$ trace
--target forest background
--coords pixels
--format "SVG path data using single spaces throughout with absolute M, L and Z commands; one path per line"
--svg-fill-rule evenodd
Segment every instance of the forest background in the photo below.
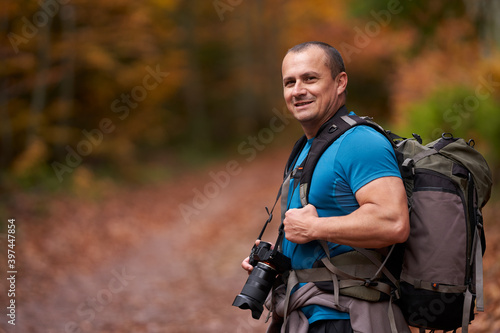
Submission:
M 498 3 L 490 0 L 436 3 L 431 1 L 351 1 L 339 3 L 315 0 L 305 4 L 298 1 L 180 1 L 172 0 L 136 2 L 121 0 L 94 2 L 74 0 L 47 0 L 42 2 L 28 1 L 4 2 L 1 26 L 3 30 L 0 105 L 0 163 L 3 183 L 10 189 L 60 189 L 83 173 L 132 181 L 150 181 L 173 174 L 178 163 L 195 164 L 246 148 L 239 145 L 251 135 L 268 126 L 273 116 L 285 113 L 281 87 L 281 61 L 288 47 L 307 40 L 321 40 L 335 45 L 344 56 L 349 77 L 349 107 L 359 114 L 372 116 L 383 125 L 407 137 L 414 131 L 429 141 L 446 131 L 465 138 L 474 138 L 494 170 L 500 161 L 500 119 L 497 115 L 499 92 L 499 70 L 498 52 L 500 29 Z M 286 121 L 284 133 L 276 136 L 290 145 L 299 130 L 294 122 Z
M 24 216 L 24 221 L 17 229 L 25 233 L 23 246 L 25 264 L 34 262 L 37 253 L 44 253 L 46 264 L 32 269 L 32 276 L 39 279 L 47 267 L 70 265 L 76 253 L 82 254 L 81 265 L 112 254 L 112 250 L 100 248 L 108 241 L 121 250 L 137 240 L 132 234 L 136 228 L 159 228 L 167 215 L 187 222 L 200 216 L 212 197 L 221 196 L 227 184 L 223 175 L 237 176 L 243 165 L 263 163 L 267 152 L 282 158 L 268 162 L 280 170 L 287 152 L 301 133 L 300 127 L 288 115 L 282 96 L 281 61 L 288 48 L 300 42 L 318 40 L 330 43 L 342 53 L 349 78 L 347 106 L 360 115 L 369 115 L 386 128 L 407 138 L 417 132 L 427 143 L 446 132 L 475 141 L 475 147 L 487 158 L 496 183 L 500 173 L 500 2 L 492 0 L 435 1 L 388 0 L 314 1 L 215 0 L 205 1 L 149 0 L 140 2 L 127 0 L 98 1 L 68 0 L 14 1 L 0 0 L 2 9 L 0 16 L 0 81 L 0 233 L 5 233 L 8 218 Z M 152 222 L 113 220 L 116 216 L 102 213 L 105 200 L 116 200 L 117 214 L 122 216 L 128 199 L 120 197 L 163 186 L 170 189 L 159 196 L 148 197 L 151 203 L 166 205 L 165 216 Z M 75 226 L 75 216 L 90 207 L 98 207 L 99 215 L 109 217 L 98 222 L 82 217 L 77 220 L 89 230 L 99 230 L 100 234 L 82 233 L 79 225 L 73 235 L 65 226 Z M 58 253 L 60 246 L 55 244 L 49 250 L 41 238 L 54 230 L 54 221 L 58 221 L 59 237 L 66 238 L 66 254 Z M 254 225 L 253 235 L 245 235 L 245 249 L 249 248 L 258 228 Z M 91 244 L 102 250 L 100 255 L 85 249 Z M 497 196 L 494 188 L 491 208 L 496 213 Z M 262 174 L 256 174 L 253 181 L 265 178 Z M 269 206 L 272 195 L 263 199 Z M 146 199 L 135 196 L 134 203 Z M 495 220 L 486 222 L 493 226 L 498 224 Z

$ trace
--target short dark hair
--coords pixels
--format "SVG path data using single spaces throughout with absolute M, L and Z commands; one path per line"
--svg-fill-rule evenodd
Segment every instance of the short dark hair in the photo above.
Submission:
M 330 69 L 332 78 L 335 79 L 338 74 L 345 71 L 345 67 L 344 62 L 340 54 L 337 49 L 330 45 L 324 42 L 316 41 L 309 41 L 294 46 L 288 50 L 287 54 L 293 52 L 299 52 L 304 50 L 312 46 L 316 46 L 322 49 L 325 53 L 327 57 L 327 62 L 325 65 Z

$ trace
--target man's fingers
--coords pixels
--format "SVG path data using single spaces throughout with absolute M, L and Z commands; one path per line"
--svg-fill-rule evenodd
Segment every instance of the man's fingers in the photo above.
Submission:
M 245 258 L 241 264 L 242 268 L 244 269 L 250 274 L 254 267 L 253 266 L 249 264 L 249 257 Z

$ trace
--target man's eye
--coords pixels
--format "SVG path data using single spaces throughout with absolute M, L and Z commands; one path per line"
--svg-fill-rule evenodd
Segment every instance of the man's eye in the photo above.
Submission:
M 284 84 L 285 87 L 288 87 L 293 86 L 294 82 L 295 81 L 286 81 Z
M 310 76 L 312 77 L 307 77 L 305 81 L 308 82 L 313 81 L 317 79 L 316 77 Z

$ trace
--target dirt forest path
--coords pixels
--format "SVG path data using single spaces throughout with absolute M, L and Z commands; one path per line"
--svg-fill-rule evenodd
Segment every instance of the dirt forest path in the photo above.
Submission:
M 249 309 L 244 311 L 231 306 L 233 299 L 241 290 L 247 276 L 240 266 L 266 218 L 264 207 L 273 205 L 287 152 L 270 151 L 261 153 L 253 161 L 225 161 L 193 174 L 184 174 L 171 181 L 153 186 L 123 189 L 94 180 L 93 188 L 101 191 L 91 197 L 65 196 L 43 199 L 31 194 L 18 194 L 8 203 L 17 224 L 17 256 L 18 273 L 16 283 L 16 326 L 9 325 L 3 313 L 0 323 L 0 333 L 127 332 L 135 333 L 186 332 L 265 332 L 267 325 L 263 320 L 252 320 Z M 500 332 L 500 265 L 496 254 L 500 246 L 499 227 L 490 227 L 485 265 L 485 284 L 487 314 L 480 314 L 469 332 Z M 274 241 L 279 219 L 279 207 L 264 239 Z M 7 304 L 5 279 L 1 280 L 0 304 Z M 494 210 L 490 210 L 489 221 L 493 221 Z M 6 248 L 5 238 L 1 238 L 1 247 Z M 5 262 L 1 261 L 1 270 L 6 272 Z M 184 205 L 184 217 L 178 205 Z
M 195 175 L 184 175 L 169 183 L 137 189 L 107 188 L 100 198 L 60 197 L 42 201 L 34 195 L 18 195 L 11 205 L 18 229 L 18 261 L 16 326 L 7 325 L 4 314 L 0 324 L 0 332 L 41 332 L 45 333 L 80 332 L 263 332 L 266 326 L 262 321 L 252 320 L 250 313 L 231 306 L 233 299 L 241 290 L 247 276 L 240 266 L 241 261 L 248 253 L 266 217 L 264 206 L 273 204 L 282 172 L 281 165 L 285 157 L 275 153 L 263 154 L 253 161 L 233 160 L 211 166 Z M 275 218 L 267 235 L 273 242 L 279 218 Z M 179 207 L 183 203 L 187 213 L 183 216 Z M 1 292 L 0 299 L 5 304 L 5 293 Z

